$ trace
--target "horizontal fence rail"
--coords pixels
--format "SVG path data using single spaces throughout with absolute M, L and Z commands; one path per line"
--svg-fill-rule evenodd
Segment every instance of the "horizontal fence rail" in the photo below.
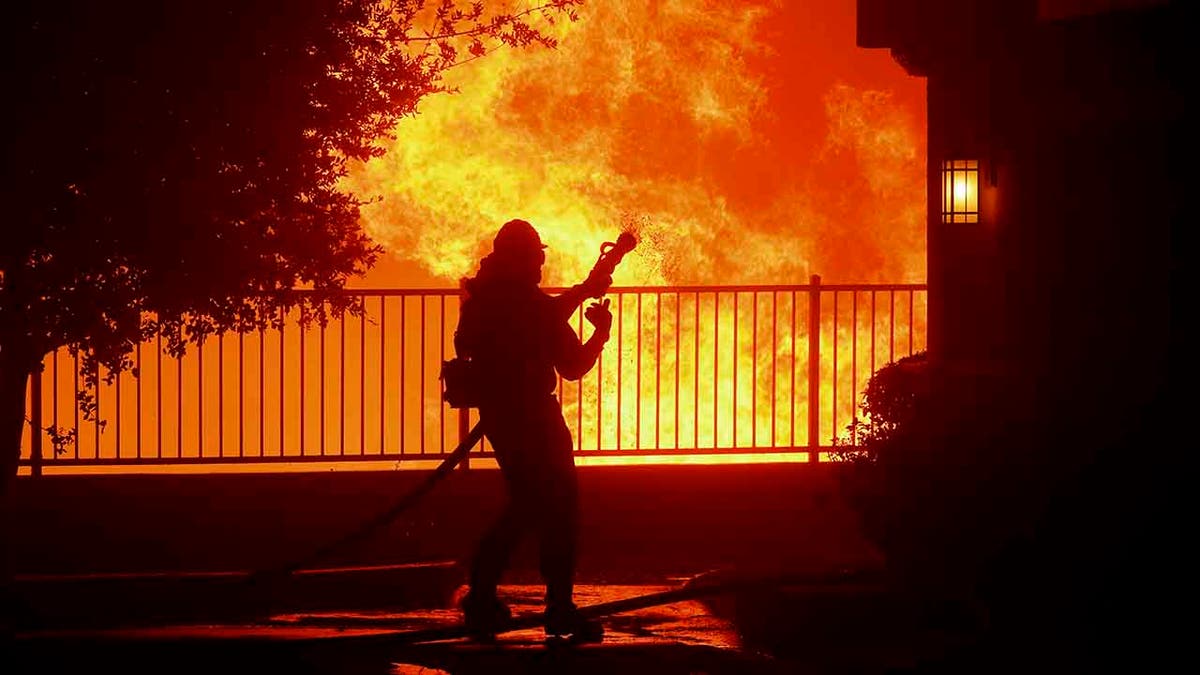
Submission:
M 30 379 L 21 460 L 35 474 L 48 467 L 437 459 L 451 452 L 478 415 L 451 409 L 441 401 L 440 363 L 452 357 L 460 290 L 347 290 L 363 302 L 363 316 L 336 316 L 324 326 L 300 327 L 298 310 L 285 317 L 283 328 L 217 335 L 177 358 L 165 355 L 157 341 L 139 345 L 132 357 L 139 376 L 126 372 L 98 388 L 98 419 L 85 420 L 74 402 L 83 381 L 80 365 L 65 349 L 47 356 L 42 374 Z M 595 368 L 577 382 L 559 380 L 558 394 L 579 455 L 623 456 L 801 452 L 813 461 L 846 434 L 869 376 L 884 365 L 925 348 L 927 291 L 924 284 L 822 285 L 816 276 L 808 285 L 742 286 L 615 287 L 608 291 L 614 316 L 612 335 Z M 55 455 L 46 426 L 74 432 L 76 441 Z M 591 333 L 581 308 L 570 321 L 584 339 Z M 486 440 L 474 454 L 490 455 Z

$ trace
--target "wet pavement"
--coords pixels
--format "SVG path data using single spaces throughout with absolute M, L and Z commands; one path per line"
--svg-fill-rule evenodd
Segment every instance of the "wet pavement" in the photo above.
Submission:
M 404 611 L 313 612 L 280 614 L 256 623 L 177 624 L 115 629 L 44 630 L 18 633 L 10 646 L 5 672 L 163 672 L 342 673 L 461 674 L 520 672 L 569 673 L 652 673 L 711 674 L 797 672 L 780 661 L 744 648 L 732 623 L 713 615 L 703 603 L 693 600 L 631 611 L 602 618 L 607 634 L 600 645 L 547 646 L 541 628 L 502 633 L 495 645 L 479 645 L 460 639 L 405 645 L 404 632 L 457 624 L 460 615 L 453 607 Z M 669 590 L 679 585 L 580 585 L 576 593 L 577 604 L 583 606 Z M 503 586 L 501 593 L 517 615 L 541 612 L 542 586 Z

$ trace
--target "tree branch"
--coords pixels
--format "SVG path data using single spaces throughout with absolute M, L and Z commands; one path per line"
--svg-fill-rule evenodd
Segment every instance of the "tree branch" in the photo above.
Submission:
M 406 35 L 399 37 L 390 37 L 386 35 L 378 34 L 370 36 L 375 39 L 392 42 L 434 42 L 463 37 L 472 37 L 480 35 L 490 35 L 490 31 L 536 12 L 552 9 L 562 9 L 570 5 L 577 4 L 576 0 L 549 2 L 526 9 L 511 15 L 497 15 L 497 19 L 503 18 L 501 22 L 484 24 L 478 23 L 473 27 L 469 29 L 435 35 L 429 34 L 414 37 Z

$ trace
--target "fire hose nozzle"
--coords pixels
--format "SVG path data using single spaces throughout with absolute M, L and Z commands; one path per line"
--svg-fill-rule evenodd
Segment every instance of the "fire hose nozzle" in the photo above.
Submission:
M 637 243 L 637 239 L 632 232 L 625 231 L 620 234 L 615 242 L 604 242 L 600 248 L 600 254 L 590 273 L 584 283 L 577 287 L 580 293 L 576 294 L 570 294 L 570 301 L 564 305 L 564 311 L 573 312 L 585 298 L 594 298 L 598 299 L 604 296 L 612 282 L 612 276 L 616 267 L 627 253 L 634 249 Z
M 624 256 L 635 248 L 638 242 L 632 232 L 625 231 L 620 234 L 615 242 L 604 242 L 601 246 L 601 251 L 597 261 L 593 268 L 593 271 L 611 276 L 615 271 L 616 266 L 620 263 Z

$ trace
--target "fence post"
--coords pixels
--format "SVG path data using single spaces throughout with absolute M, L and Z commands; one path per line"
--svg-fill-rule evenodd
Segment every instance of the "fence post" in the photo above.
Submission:
M 819 462 L 819 415 L 820 411 L 819 400 L 819 391 L 820 387 L 819 372 L 820 287 L 821 281 L 820 276 L 813 274 L 810 278 L 809 300 L 808 355 L 808 462 Z
M 42 434 L 42 365 L 40 361 L 30 374 L 30 417 L 31 451 L 30 459 L 31 471 L 31 476 L 38 477 L 42 475 L 43 461 Z

